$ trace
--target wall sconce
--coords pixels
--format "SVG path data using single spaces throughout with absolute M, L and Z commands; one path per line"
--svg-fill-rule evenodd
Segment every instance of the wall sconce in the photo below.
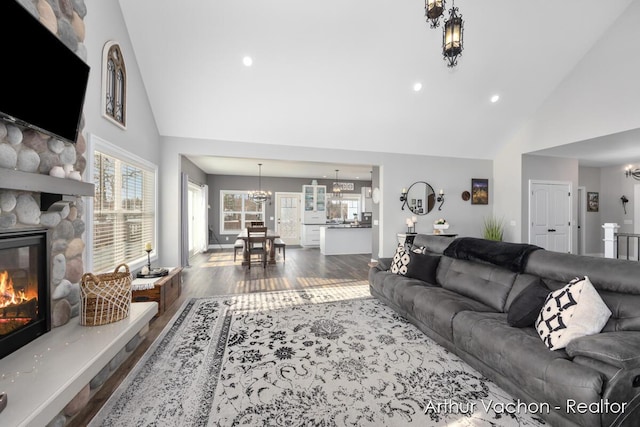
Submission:
M 404 208 L 407 204 L 407 194 L 408 192 L 406 188 L 403 188 L 401 193 L 400 200 L 403 203 L 401 207 L 401 210 L 404 210 Z
M 440 189 L 437 198 L 436 197 L 437 202 L 440 202 L 438 209 L 440 211 L 445 200 L 445 194 L 443 189 Z
M 625 175 L 627 178 L 632 177 L 637 180 L 640 180 L 640 168 L 631 169 L 633 168 L 630 166 L 628 166 L 625 170 Z
M 623 207 L 625 216 L 627 214 L 626 207 L 626 205 L 629 201 L 625 195 L 623 195 L 620 200 L 621 200 Z

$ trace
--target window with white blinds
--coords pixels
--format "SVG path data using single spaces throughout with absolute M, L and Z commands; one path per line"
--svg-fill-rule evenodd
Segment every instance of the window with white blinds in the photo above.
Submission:
M 248 191 L 237 191 L 221 190 L 220 195 L 221 196 L 220 229 L 220 234 L 237 234 L 246 227 L 252 221 L 264 221 L 265 215 L 265 203 L 256 202 L 249 198 Z
M 93 229 L 93 272 L 111 271 L 121 263 L 133 264 L 146 260 L 145 245 L 151 243 L 152 248 L 156 248 L 156 199 L 157 195 L 156 182 L 156 168 L 137 162 L 125 157 L 121 158 L 101 152 L 97 148 L 94 152 L 94 181 L 95 187 Z

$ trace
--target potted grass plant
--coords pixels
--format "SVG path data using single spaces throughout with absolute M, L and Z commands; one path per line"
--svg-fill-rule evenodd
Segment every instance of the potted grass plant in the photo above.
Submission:
M 504 224 L 502 219 L 498 219 L 494 216 L 491 216 L 484 219 L 483 232 L 483 237 L 488 240 L 498 241 L 502 241 L 503 238 Z

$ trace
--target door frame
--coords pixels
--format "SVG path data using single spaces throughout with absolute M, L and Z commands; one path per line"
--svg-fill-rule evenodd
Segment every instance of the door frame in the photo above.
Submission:
M 578 221 L 576 227 L 579 225 L 580 227 L 577 232 L 579 237 L 577 250 L 579 255 L 584 255 L 586 252 L 586 186 L 578 186 L 577 209 L 577 217 Z
M 570 181 L 562 181 L 542 180 L 530 179 L 528 182 L 528 191 L 527 196 L 529 201 L 528 204 L 529 207 L 528 212 L 528 243 L 531 244 L 532 240 L 532 229 L 533 205 L 531 202 L 531 198 L 534 185 L 559 185 L 568 186 L 569 198 L 569 218 L 568 247 L 568 253 L 573 253 L 573 230 L 574 226 L 573 215 L 573 208 L 574 200 L 573 183 Z
M 208 193 L 206 185 L 196 183 L 188 179 L 187 188 L 187 230 L 187 249 L 189 258 L 194 256 L 207 250 L 208 246 L 208 224 L 207 206 L 208 202 L 207 197 Z M 200 241 L 192 240 L 197 234 Z M 199 217 L 197 222 L 191 220 L 197 216 Z M 192 200 L 191 194 L 197 197 Z M 199 227 L 194 227 L 197 223 Z

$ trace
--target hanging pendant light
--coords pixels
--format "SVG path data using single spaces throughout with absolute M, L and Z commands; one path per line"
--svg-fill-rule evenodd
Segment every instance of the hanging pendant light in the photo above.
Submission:
M 337 169 L 334 171 L 336 172 L 336 176 L 335 180 L 333 184 L 332 197 L 335 198 L 341 198 L 342 196 L 340 185 L 338 181 L 338 174 L 339 170 Z
M 446 7 L 445 0 L 425 0 L 425 15 L 429 23 L 431 28 L 435 28 L 439 27 L 440 23 L 440 18 L 444 13 Z
M 463 48 L 463 32 L 464 22 L 461 15 L 458 15 L 458 9 L 453 1 L 452 7 L 449 11 L 449 18 L 444 22 L 443 41 L 443 57 L 448 62 L 447 66 L 451 68 L 457 66 L 457 58 L 461 55 Z
M 261 187 L 261 169 L 262 163 L 259 163 L 259 189 L 256 191 L 249 191 L 249 198 L 255 202 L 260 203 L 264 202 L 271 199 L 271 191 L 263 191 Z

